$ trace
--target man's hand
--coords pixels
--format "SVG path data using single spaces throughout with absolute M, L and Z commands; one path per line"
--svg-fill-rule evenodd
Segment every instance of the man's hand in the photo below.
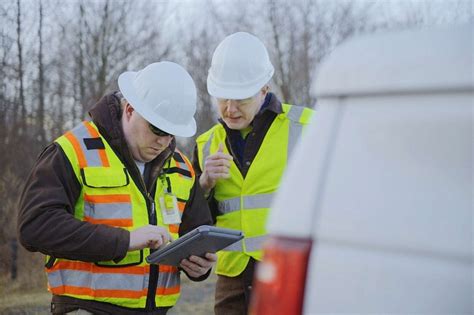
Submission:
M 220 142 L 219 147 L 217 152 L 207 157 L 204 164 L 204 168 L 203 172 L 200 177 L 199 182 L 205 193 L 209 193 L 211 189 L 215 186 L 218 179 L 223 178 L 229 178 L 230 174 L 230 168 L 232 159 L 233 160 L 232 156 L 223 152 L 223 144 Z
M 147 225 L 130 232 L 130 236 L 129 251 L 137 250 L 145 248 L 150 248 L 155 249 L 162 245 L 167 243 L 171 240 L 171 236 L 165 228 L 157 226 L 151 225 Z
M 206 253 L 205 258 L 192 255 L 187 259 L 183 259 L 180 264 L 180 267 L 186 272 L 189 277 L 197 278 L 207 273 L 215 264 L 217 260 L 217 255 L 212 253 Z

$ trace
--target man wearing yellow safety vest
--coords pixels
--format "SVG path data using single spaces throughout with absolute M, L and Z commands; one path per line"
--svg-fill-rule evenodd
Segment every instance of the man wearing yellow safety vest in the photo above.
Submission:
M 177 302 L 180 292 L 180 270 L 184 271 L 191 280 L 198 281 L 206 279 L 216 260 L 216 255 L 207 253 L 205 257 L 192 256 L 182 261 L 180 267 L 161 265 L 148 265 L 145 259 L 154 249 L 200 225 L 212 223 L 208 206 L 189 160 L 176 147 L 175 136 L 189 137 L 195 133 L 196 88 L 192 79 L 185 69 L 171 61 L 152 64 L 137 72 L 128 71 L 121 74 L 118 81 L 120 91 L 104 96 L 90 111 L 92 121 L 85 121 L 58 138 L 42 152 L 27 181 L 21 197 L 18 224 L 19 239 L 24 247 L 31 251 L 39 251 L 47 255 L 45 265 L 49 290 L 53 295 L 51 309 L 53 314 L 94 314 L 164 314 Z
M 197 138 L 197 144 L 194 159 L 194 165 L 199 177 L 199 182 L 208 196 L 216 226 L 243 230 L 245 239 L 219 252 L 216 272 L 218 276 L 215 298 L 215 314 L 247 314 L 255 263 L 262 259 L 262 244 L 266 237 L 265 225 L 273 197 L 279 186 L 282 175 L 295 145 L 299 139 L 305 125 L 309 123 L 313 111 L 304 107 L 282 104 L 275 95 L 269 92 L 269 82 L 273 76 L 274 70 L 265 47 L 258 38 L 248 33 L 238 32 L 227 37 L 218 45 L 213 55 L 211 67 L 208 74 L 207 85 L 209 94 L 216 98 L 217 107 L 220 118 L 219 123 Z

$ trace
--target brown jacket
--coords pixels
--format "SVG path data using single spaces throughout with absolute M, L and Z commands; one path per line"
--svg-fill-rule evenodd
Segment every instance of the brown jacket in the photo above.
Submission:
M 58 144 L 52 143 L 40 154 L 27 180 L 20 199 L 18 221 L 18 234 L 21 244 L 30 251 L 37 251 L 54 257 L 91 262 L 110 260 L 120 261 L 126 255 L 129 244 L 129 231 L 120 228 L 80 221 L 74 218 L 73 214 L 75 205 L 81 191 L 81 187 L 67 158 Z M 164 164 L 173 154 L 175 147 L 174 139 L 168 148 L 152 161 L 146 164 L 144 177 L 145 187 L 139 179 L 141 175 L 129 151 L 121 128 L 119 99 L 112 93 L 103 97 L 90 111 L 93 122 L 98 126 L 99 130 L 126 167 L 131 177 L 143 193 L 153 190 L 156 179 Z M 197 180 L 192 189 L 189 200 L 184 211 L 179 231 L 180 236 L 200 225 L 212 223 L 209 209 Z M 102 309 L 107 313 L 117 313 L 116 307 L 106 305 L 102 308 L 105 303 L 93 302 L 54 296 L 53 301 L 71 304 L 73 299 L 74 304 L 97 312 Z M 150 280 L 150 289 L 156 288 L 156 283 Z M 150 279 L 157 277 L 157 271 L 151 272 Z M 147 306 L 147 311 L 154 311 L 154 305 Z M 198 281 L 207 278 L 207 275 L 197 279 L 191 279 Z M 119 313 L 130 314 L 125 310 L 120 309 Z M 83 307 L 93 305 L 94 307 Z

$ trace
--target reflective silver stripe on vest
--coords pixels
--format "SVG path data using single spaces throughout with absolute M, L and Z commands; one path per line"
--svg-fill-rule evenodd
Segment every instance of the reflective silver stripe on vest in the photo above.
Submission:
M 191 172 L 190 168 L 189 168 L 185 158 L 181 153 L 177 152 L 174 153 L 180 156 L 179 157 L 182 159 L 182 162 L 175 158 L 174 159 L 176 163 L 179 168 L 187 171 L 191 173 Z M 179 163 L 179 167 L 178 165 Z
M 224 214 L 240 210 L 241 209 L 240 202 L 240 197 L 238 197 L 234 198 L 220 201 L 218 203 L 218 210 L 220 214 Z
M 130 203 L 91 203 L 84 200 L 84 216 L 99 219 L 132 219 L 132 211 L 131 207 L 132 207 Z
M 180 285 L 180 279 L 178 274 L 176 273 L 160 272 L 158 276 L 158 281 L 157 286 L 160 287 L 171 288 Z
M 274 193 L 265 194 L 242 196 L 242 205 L 240 204 L 241 198 L 239 197 L 223 200 L 218 202 L 218 209 L 220 214 L 224 214 L 240 210 L 244 210 L 266 208 L 270 208 L 273 199 Z
M 290 121 L 288 140 L 287 155 L 287 160 L 289 160 L 294 150 L 294 148 L 301 136 L 303 128 L 303 125 L 299 121 L 304 111 L 305 107 L 299 106 L 292 106 L 290 110 L 287 115 L 287 116 Z
M 263 236 L 244 238 L 245 247 L 245 251 L 248 252 L 260 251 L 261 250 L 264 243 L 267 239 L 268 237 L 264 234 Z M 223 251 L 243 252 L 243 245 L 242 241 L 239 241 L 223 249 Z
M 186 162 L 176 162 L 179 163 L 179 168 L 180 168 L 189 172 L 191 172 Z
M 142 291 L 148 283 L 143 281 L 143 275 L 123 274 L 93 273 L 67 269 L 65 270 L 60 270 L 48 273 L 48 282 L 52 288 L 59 287 L 65 285 L 70 286 L 90 288 L 93 290 L 121 290 Z
M 202 169 L 203 171 L 204 167 L 205 161 L 208 156 L 210 156 L 210 149 L 214 135 L 214 131 L 210 136 L 207 142 L 206 143 L 203 148 L 203 154 Z
M 262 236 L 246 238 L 244 239 L 245 241 L 245 246 L 246 252 L 260 251 L 261 250 L 264 243 L 267 239 L 268 237 L 265 235 Z
M 271 194 L 263 194 L 244 196 L 242 197 L 243 205 L 242 209 L 247 209 L 266 208 L 270 208 L 273 199 L 274 193 L 269 193 Z
M 240 241 L 239 241 L 228 246 L 221 251 L 233 251 L 242 252 L 243 250 L 243 244 L 241 239 Z
M 81 123 L 81 124 L 72 129 L 71 132 L 77 139 L 80 145 L 85 157 L 87 162 L 87 166 L 102 166 L 102 162 L 99 155 L 98 150 L 88 150 L 84 142 L 84 138 L 91 138 L 91 136 L 88 131 L 86 127 Z

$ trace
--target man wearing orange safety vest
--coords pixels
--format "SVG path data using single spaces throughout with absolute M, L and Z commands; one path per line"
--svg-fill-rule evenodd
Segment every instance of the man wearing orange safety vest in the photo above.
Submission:
M 152 64 L 137 72 L 129 71 L 121 74 L 118 81 L 120 91 L 105 96 L 89 111 L 92 120 L 83 122 L 57 139 L 41 153 L 27 181 L 21 197 L 18 224 L 19 239 L 26 249 L 47 254 L 45 264 L 49 290 L 53 295 L 51 309 L 52 314 L 66 314 L 80 310 L 81 314 L 164 314 L 177 302 L 180 292 L 180 270 L 184 271 L 191 280 L 198 281 L 206 279 L 216 260 L 216 255 L 208 253 L 205 257 L 192 256 L 182 261 L 179 267 L 147 264 L 145 258 L 151 251 L 200 225 L 212 223 L 210 212 L 189 160 L 176 147 L 175 136 L 189 137 L 195 133 L 196 88 L 192 79 L 185 69 L 171 61 Z
M 217 226 L 244 231 L 245 237 L 241 242 L 232 245 L 219 252 L 216 271 L 218 275 L 215 297 L 215 314 L 220 315 L 247 314 L 255 264 L 262 259 L 262 245 L 266 238 L 266 222 L 273 197 L 279 186 L 282 175 L 295 146 L 314 111 L 305 107 L 282 104 L 274 94 L 270 92 L 269 82 L 273 76 L 274 70 L 265 47 L 257 37 L 245 32 L 238 32 L 227 37 L 218 45 L 213 55 L 207 79 L 207 90 L 216 100 L 217 108 L 220 118 L 219 123 L 197 138 L 194 162 L 195 168 L 200 176 L 199 182 L 209 196 L 213 214 Z

